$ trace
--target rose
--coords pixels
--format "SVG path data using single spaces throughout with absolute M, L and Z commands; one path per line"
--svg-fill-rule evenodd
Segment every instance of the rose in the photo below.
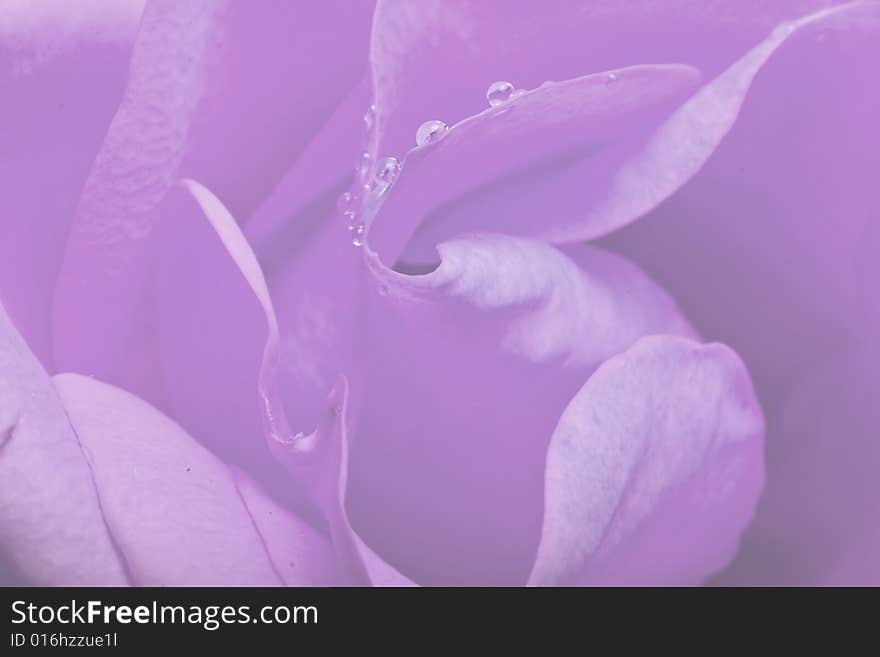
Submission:
M 157 3 L 148 5 L 138 29 L 137 6 L 115 15 L 51 6 L 38 16 L 32 4 L 3 15 L 6 84 L 17 93 L 4 123 L 16 127 L 6 174 L 1 296 L 27 346 L 7 320 L 1 338 L 2 546 L 26 581 L 46 583 L 699 583 L 730 559 L 761 489 L 761 415 L 742 363 L 727 347 L 703 346 L 667 294 L 629 262 L 590 246 L 560 246 L 611 233 L 604 244 L 639 261 L 681 300 L 703 337 L 722 338 L 745 354 L 771 423 L 768 490 L 749 541 L 727 578 L 750 582 L 769 566 L 771 577 L 814 582 L 867 535 L 867 524 L 855 511 L 818 557 L 814 539 L 787 557 L 794 566 L 784 574 L 765 545 L 796 540 L 872 499 L 836 481 L 824 522 L 781 521 L 813 481 L 802 470 L 816 462 L 815 450 L 793 455 L 783 429 L 774 443 L 774 418 L 792 415 L 798 422 L 795 382 L 841 344 L 841 327 L 856 336 L 844 346 L 864 351 L 873 326 L 867 283 L 863 300 L 840 294 L 866 281 L 847 270 L 856 245 L 869 249 L 864 209 L 869 207 L 859 175 L 838 173 L 841 154 L 870 165 L 869 105 L 845 99 L 833 108 L 851 121 L 853 139 L 833 142 L 826 124 L 796 145 L 835 148 L 823 178 L 803 173 L 743 176 L 741 167 L 791 156 L 786 143 L 766 145 L 755 137 L 806 135 L 777 94 L 803 93 L 807 76 L 846 92 L 865 76 L 859 64 L 875 29 L 877 4 L 863 2 L 809 15 L 824 3 L 790 2 L 769 11 L 739 3 L 591 4 L 585 12 L 450 1 L 433 7 L 381 4 Z M 407 155 L 399 178 L 388 189 L 351 188 L 358 200 L 342 207 L 367 224 L 367 248 L 348 244 L 343 220 L 328 217 L 359 143 L 360 117 L 370 95 L 360 80 L 369 42 L 376 109 L 368 155 Z M 789 186 L 827 179 L 842 193 L 847 222 L 832 232 L 817 211 L 810 233 L 789 244 L 795 214 Z M 792 282 L 807 279 L 840 321 L 782 336 L 818 305 Z M 531 90 L 481 114 L 479 92 L 501 74 Z M 420 149 L 411 151 L 416 128 L 427 118 L 457 125 Z M 869 408 L 852 414 L 851 452 L 869 445 Z M 735 225 L 755 268 L 732 257 L 727 231 Z M 842 201 L 820 189 L 798 210 L 820 210 Z M 818 239 L 830 250 L 827 267 L 816 273 L 811 257 Z M 792 253 L 790 278 L 774 281 L 780 253 Z M 850 477 L 852 460 L 823 461 L 842 477 Z M 721 212 L 756 204 L 735 224 Z M 766 208 L 783 210 L 768 231 Z M 875 360 L 855 361 L 868 377 Z M 844 389 L 858 393 L 868 386 L 850 382 Z

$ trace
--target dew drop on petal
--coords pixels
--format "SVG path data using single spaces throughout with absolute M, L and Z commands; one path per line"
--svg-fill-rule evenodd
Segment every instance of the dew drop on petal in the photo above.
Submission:
M 423 123 L 418 129 L 416 135 L 416 142 L 418 146 L 423 146 L 443 136 L 448 129 L 447 123 L 437 120 L 430 120 Z
M 379 165 L 376 171 L 375 178 L 375 182 L 379 185 L 385 187 L 390 186 L 397 178 L 401 169 L 400 161 L 394 157 L 386 157 Z
M 495 81 L 488 88 L 486 95 L 487 100 L 490 106 L 494 107 L 510 99 L 515 94 L 516 90 L 511 82 L 503 81 Z
M 368 134 L 372 131 L 375 124 L 375 119 L 376 109 L 375 105 L 370 105 L 363 117 L 365 129 Z
M 366 236 L 366 227 L 362 224 L 358 224 L 352 231 L 352 244 L 357 247 L 363 246 Z
M 357 206 L 358 200 L 359 200 L 357 196 L 349 191 L 346 191 L 338 197 L 336 205 L 338 211 L 344 215 L 354 212 Z
M 369 152 L 363 151 L 355 164 L 355 169 L 359 180 L 363 180 L 368 177 L 372 166 L 372 158 Z
M 608 73 L 605 78 L 605 82 L 606 86 L 610 86 L 618 82 L 619 78 L 617 74 L 613 73 Z

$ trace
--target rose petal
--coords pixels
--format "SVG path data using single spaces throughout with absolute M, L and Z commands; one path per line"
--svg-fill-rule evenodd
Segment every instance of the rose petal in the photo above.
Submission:
M 575 149 L 553 163 L 533 164 L 532 168 L 482 189 L 476 190 L 450 207 L 438 209 L 437 215 L 424 224 L 404 258 L 420 258 L 436 241 L 465 230 L 493 228 L 502 220 L 506 232 L 511 226 L 530 235 L 555 242 L 572 242 L 595 238 L 634 221 L 657 206 L 697 173 L 733 125 L 754 77 L 777 50 L 792 36 L 853 11 L 854 7 L 841 7 L 820 12 L 783 25 L 667 117 L 659 127 L 649 121 L 633 122 L 627 138 L 613 141 L 604 149 Z M 461 168 L 468 159 L 461 157 L 456 165 Z M 664 118 L 661 107 L 654 119 Z
M 270 557 L 282 546 L 267 547 L 265 540 L 278 537 L 273 533 L 261 534 L 227 466 L 189 437 L 181 428 L 144 402 L 122 390 L 77 374 L 56 375 L 54 382 L 89 460 L 101 501 L 103 511 L 135 583 L 142 586 L 249 585 L 279 585 L 292 576 L 289 571 L 281 575 Z M 326 569 L 331 545 L 300 521 L 294 527 L 302 536 L 290 536 L 285 546 L 295 550 L 285 558 Z M 256 506 L 253 491 L 248 491 L 250 502 Z
M 616 80 L 610 83 L 606 73 L 546 85 L 455 125 L 439 141 L 408 153 L 399 179 L 391 189 L 370 232 L 370 244 L 383 255 L 385 262 L 393 262 L 419 223 L 436 207 L 488 182 L 511 174 L 522 179 L 520 187 L 550 174 L 552 190 L 543 189 L 540 197 L 528 193 L 517 211 L 469 213 L 465 230 L 497 230 L 562 242 L 585 209 L 602 200 L 602 189 L 609 185 L 621 160 L 631 156 L 659 123 L 697 88 L 700 74 L 693 68 L 676 65 L 635 67 L 614 72 Z M 441 226 L 425 228 L 436 240 L 461 231 L 461 221 L 452 227 L 445 220 Z M 505 185 L 502 194 L 515 193 L 508 189 L 515 185 Z M 578 190 L 574 196 L 566 191 L 569 187 Z
M 869 2 L 844 5 L 794 31 L 755 78 L 734 127 L 697 176 L 653 213 L 604 242 L 645 266 L 657 280 L 673 291 L 704 336 L 730 344 L 746 360 L 768 413 L 804 371 L 839 347 L 864 319 L 853 320 L 861 281 L 853 278 L 855 256 L 869 223 L 878 217 L 872 173 L 880 168 L 880 96 L 865 64 L 879 57 L 880 4 Z
M 283 255 L 313 230 L 318 220 L 327 218 L 324 213 L 314 211 L 326 199 L 331 199 L 334 211 L 338 196 L 351 180 L 358 153 L 364 138 L 363 114 L 369 103 L 368 85 L 364 80 L 354 88 L 309 143 L 300 157 L 268 197 L 264 200 L 245 226 L 245 234 L 262 261 Z
M 314 229 L 295 241 L 279 239 L 272 250 L 265 249 L 261 255 L 269 288 L 276 307 L 280 329 L 280 365 L 278 375 L 285 410 L 294 433 L 312 433 L 325 409 L 327 396 L 341 374 L 355 382 L 359 381 L 360 373 L 356 366 L 356 354 L 367 345 L 363 329 L 369 298 L 365 291 L 367 280 L 361 251 L 353 247 L 343 218 L 334 215 L 335 197 L 331 196 L 307 211 L 305 217 L 297 217 L 296 221 L 313 225 Z
M 0 548 L 28 583 L 33 585 L 96 586 L 125 585 L 128 581 L 125 570 L 105 525 L 89 466 L 84 457 L 77 434 L 72 428 L 50 380 L 0 307 Z
M 721 345 L 700 346 L 692 341 L 665 336 L 644 337 L 628 351 L 604 363 L 574 397 L 562 415 L 548 449 L 542 538 L 529 582 L 537 586 L 561 583 L 633 585 L 695 584 L 727 563 L 735 552 L 740 533 L 750 519 L 762 485 L 763 418 L 744 367 L 735 354 Z
M 124 0 L 108 6 L 85 2 L 75 7 L 64 1 L 7 0 L 0 8 L 0 137 L 0 195 L 3 205 L 3 228 L 0 240 L 0 297 L 25 339 L 46 367 L 51 367 L 49 324 L 51 296 L 63 254 L 64 240 L 80 190 L 123 90 L 130 51 L 140 16 L 143 0 Z
M 134 52 L 129 86 L 90 176 L 78 208 L 55 297 L 55 353 L 62 368 L 96 373 L 109 382 L 121 380 L 131 345 L 144 341 L 135 331 L 143 322 L 134 310 L 140 300 L 150 261 L 147 237 L 156 221 L 155 208 L 176 178 L 189 175 L 210 183 L 240 216 L 247 216 L 273 186 L 354 83 L 361 78 L 371 4 L 343 2 L 275 5 L 203 1 L 155 3 L 148 6 Z M 321 67 L 312 65 L 315 51 L 323 53 Z
M 360 397 L 361 405 L 352 415 L 353 432 L 357 439 L 352 447 L 349 504 L 353 526 L 383 558 L 420 584 L 525 583 L 539 533 L 545 450 L 553 427 L 564 406 L 591 371 L 607 357 L 624 349 L 646 332 L 689 332 L 670 298 L 626 262 L 585 246 L 572 249 L 570 257 L 547 245 L 509 236 L 470 236 L 441 246 L 442 261 L 438 269 L 427 275 L 409 276 L 384 269 L 375 253 L 367 259 L 377 284 L 364 344 L 352 366 L 365 372 L 363 384 L 353 387 L 352 398 Z
M 442 119 L 451 125 L 484 108 L 486 88 L 495 80 L 507 80 L 524 89 L 532 89 L 550 79 L 566 79 L 633 64 L 677 62 L 696 65 L 708 75 L 714 75 L 759 40 L 778 23 L 831 3 L 826 0 L 780 0 L 770 3 L 759 0 L 724 0 L 715 3 L 702 0 L 680 0 L 673 2 L 594 0 L 586 4 L 577 0 L 556 1 L 536 12 L 533 5 L 469 0 L 425 0 L 415 3 L 402 0 L 379 1 L 373 25 L 371 56 L 379 131 L 379 153 L 387 154 L 404 153 L 410 146 L 419 123 L 429 119 Z
M 276 378 L 279 365 L 279 341 L 277 320 L 261 268 L 236 222 L 216 197 L 196 182 L 187 180 L 174 187 L 161 207 L 162 222 L 155 235 L 158 258 L 155 310 L 158 321 L 157 357 L 168 411 L 187 431 L 225 460 L 255 475 L 276 494 L 293 503 L 297 498 L 286 473 L 277 465 L 267 449 L 264 437 L 287 442 L 291 437 Z

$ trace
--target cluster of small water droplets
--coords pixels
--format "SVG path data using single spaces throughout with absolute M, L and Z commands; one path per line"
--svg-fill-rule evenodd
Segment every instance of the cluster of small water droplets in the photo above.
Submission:
M 376 202 L 391 186 L 400 174 L 401 164 L 396 157 L 381 158 L 375 163 L 370 151 L 375 147 L 376 109 L 375 105 L 370 105 L 363 117 L 365 133 L 363 150 L 354 163 L 355 181 L 352 188 L 342 193 L 337 200 L 337 210 L 345 220 L 353 245 L 359 247 L 365 244 L 370 216 L 375 212 Z
M 374 214 L 379 200 L 395 182 L 399 177 L 402 167 L 400 160 L 392 156 L 385 157 L 374 162 L 370 152 L 375 152 L 374 135 L 377 117 L 375 105 L 370 105 L 364 115 L 365 139 L 364 148 L 355 163 L 355 183 L 353 189 L 344 192 L 338 197 L 337 208 L 346 221 L 354 245 L 359 247 L 364 245 L 368 230 L 369 217 Z M 517 89 L 512 83 L 505 81 L 497 81 L 488 86 L 486 97 L 490 107 L 497 107 L 527 92 Z M 429 145 L 441 139 L 449 131 L 449 126 L 441 120 L 433 119 L 421 124 L 416 132 L 415 140 L 418 147 Z

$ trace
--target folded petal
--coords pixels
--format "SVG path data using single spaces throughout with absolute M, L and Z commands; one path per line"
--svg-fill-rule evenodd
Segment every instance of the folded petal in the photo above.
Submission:
M 0 298 L 33 351 L 47 367 L 51 367 L 49 319 L 52 292 L 63 254 L 64 241 L 82 185 L 122 94 L 128 69 L 128 61 L 144 0 L 123 0 L 108 6 L 97 3 L 72 3 L 48 0 L 9 0 L 0 7 L 0 150 L 0 197 L 2 201 L 0 243 Z
M 594 135 L 593 140 L 578 145 L 583 126 L 572 124 L 567 149 L 557 153 L 554 159 L 534 161 L 526 147 L 520 155 L 520 171 L 481 188 L 476 186 L 469 194 L 455 200 L 449 207 L 431 207 L 435 212 L 421 227 L 404 259 L 422 260 L 436 242 L 461 231 L 492 228 L 500 221 L 505 228 L 555 242 L 570 242 L 595 238 L 634 221 L 660 204 L 697 173 L 734 124 L 754 77 L 781 46 L 794 35 L 812 30 L 815 26 L 861 10 L 855 5 L 821 11 L 782 25 L 667 117 L 662 104 L 649 117 L 634 115 L 627 134 Z M 612 87 L 627 81 L 628 71 L 616 71 Z M 455 166 L 466 169 L 467 157 L 457 158 Z M 488 144 L 481 152 L 491 153 L 495 144 Z M 424 218 L 425 212 L 416 214 L 417 221 Z M 448 201 L 460 189 L 443 198 Z M 534 140 L 545 131 L 533 133 Z
M 536 11 L 533 4 L 478 0 L 427 0 L 416 3 L 399 0 L 379 0 L 374 18 L 371 51 L 375 98 L 378 112 L 379 152 L 392 154 L 406 152 L 421 121 L 437 118 L 452 124 L 484 108 L 487 86 L 495 80 L 508 80 L 520 88 L 534 88 L 548 80 L 573 78 L 594 72 L 641 63 L 680 62 L 697 66 L 708 75 L 714 75 L 759 40 L 777 23 L 831 3 L 826 0 L 785 0 L 769 3 L 759 0 L 725 0 L 710 3 L 700 0 L 670 2 L 598 0 L 585 3 L 574 0 L 553 0 Z
M 286 475 L 267 450 L 265 438 L 283 441 L 291 439 L 277 378 L 280 362 L 279 329 L 270 295 L 260 266 L 233 217 L 213 194 L 195 181 L 185 180 L 173 188 L 160 208 L 161 223 L 154 235 L 158 269 L 155 284 L 153 311 L 157 319 L 155 353 L 163 395 L 163 406 L 185 429 L 224 460 L 256 476 L 278 496 L 295 503 L 297 496 Z
M 261 260 L 284 256 L 315 227 L 316 222 L 327 217 L 322 206 L 327 205 L 335 210 L 336 200 L 341 191 L 352 179 L 359 152 L 363 152 L 364 131 L 363 120 L 364 111 L 369 104 L 369 90 L 366 80 L 361 80 L 339 105 L 327 121 L 308 143 L 301 156 L 256 210 L 245 226 L 245 234 Z M 323 202 L 332 199 L 332 206 Z
M 280 537 L 275 525 L 251 516 L 251 507 L 261 516 L 266 504 L 248 483 L 240 490 L 229 468 L 185 433 L 179 426 L 139 399 L 122 390 L 76 374 L 56 375 L 54 382 L 91 467 L 105 517 L 135 583 L 142 586 L 265 585 L 319 583 L 322 575 L 333 572 L 331 545 L 307 525 L 286 514 L 281 520 L 289 533 Z M 274 560 L 284 558 L 282 565 Z
M 364 586 L 414 586 L 413 582 L 399 573 L 372 550 L 353 529 L 349 520 L 346 502 L 348 488 L 349 460 L 348 426 L 349 420 L 348 393 L 349 386 L 346 378 L 341 376 L 329 395 L 315 431 L 310 436 L 301 436 L 286 442 L 274 441 L 270 443 L 276 456 L 298 480 L 306 482 L 310 495 L 320 508 L 330 531 L 341 572 L 346 578 L 346 584 Z
M 105 522 L 89 465 L 84 455 L 77 432 L 73 429 L 52 383 L 0 305 L 0 549 L 29 585 L 114 586 L 128 584 L 124 561 L 120 558 Z
M 870 63 L 880 57 L 880 5 L 874 1 L 843 5 L 796 28 L 752 80 L 733 128 L 697 175 L 651 214 L 607 239 L 605 245 L 632 258 L 675 294 L 704 337 L 730 344 L 746 361 L 768 413 L 813 364 L 835 352 L 863 323 L 859 290 L 864 289 L 857 258 L 878 217 L 873 172 L 880 169 L 880 91 L 871 81 Z
M 547 455 L 543 531 L 529 583 L 537 585 L 572 583 L 583 585 L 671 585 L 696 584 L 725 565 L 735 553 L 740 533 L 751 518 L 763 482 L 763 417 L 743 364 L 733 352 L 721 345 L 704 345 L 667 335 L 643 338 L 628 351 L 604 363 L 570 401 L 554 432 Z
M 697 88 L 700 76 L 694 68 L 677 65 L 640 66 L 545 85 L 467 119 L 452 127 L 441 139 L 407 153 L 400 177 L 389 191 L 370 231 L 370 242 L 387 262 L 393 262 L 417 226 L 445 203 L 488 184 L 490 198 L 504 197 L 504 209 L 482 207 L 461 216 L 442 216 L 422 227 L 421 240 L 438 240 L 467 230 L 496 230 L 554 241 L 572 241 L 572 222 L 579 222 L 589 207 L 601 202 L 622 161 L 635 156 L 650 133 Z
M 369 302 L 368 279 L 361 251 L 353 247 L 343 218 L 335 216 L 335 194 L 323 198 L 295 221 L 312 224 L 312 229 L 298 238 L 279 235 L 260 254 L 268 285 L 278 316 L 280 348 L 279 384 L 283 392 L 283 402 L 293 433 L 312 433 L 325 409 L 327 396 L 341 374 L 355 384 L 361 379 L 356 355 L 369 344 L 364 330 Z
M 588 247 L 576 247 L 567 255 L 546 244 L 506 236 L 486 235 L 465 237 L 441 246 L 442 263 L 427 275 L 405 275 L 384 268 L 375 253 L 368 254 L 368 264 L 375 280 L 364 343 L 352 364 L 364 373 L 361 385 L 352 385 L 352 398 L 360 402 L 351 415 L 353 436 L 348 502 L 353 527 L 378 554 L 419 584 L 525 583 L 540 531 L 543 467 L 549 435 L 565 405 L 590 372 L 610 355 L 624 350 L 643 334 L 656 332 L 689 333 L 672 300 L 627 262 Z
M 371 3 L 333 2 L 276 4 L 196 1 L 192 2 L 154 2 L 147 7 L 134 51 L 128 88 L 91 173 L 77 211 L 55 297 L 54 332 L 56 356 L 62 368 L 96 373 L 107 381 L 120 381 L 130 345 L 143 341 L 135 332 L 141 321 L 135 312 L 150 266 L 149 236 L 157 217 L 155 209 L 174 180 L 186 175 L 208 182 L 228 202 L 238 216 L 247 217 L 303 149 L 308 140 L 362 75 Z M 314 65 L 315 52 L 321 52 L 321 66 Z

